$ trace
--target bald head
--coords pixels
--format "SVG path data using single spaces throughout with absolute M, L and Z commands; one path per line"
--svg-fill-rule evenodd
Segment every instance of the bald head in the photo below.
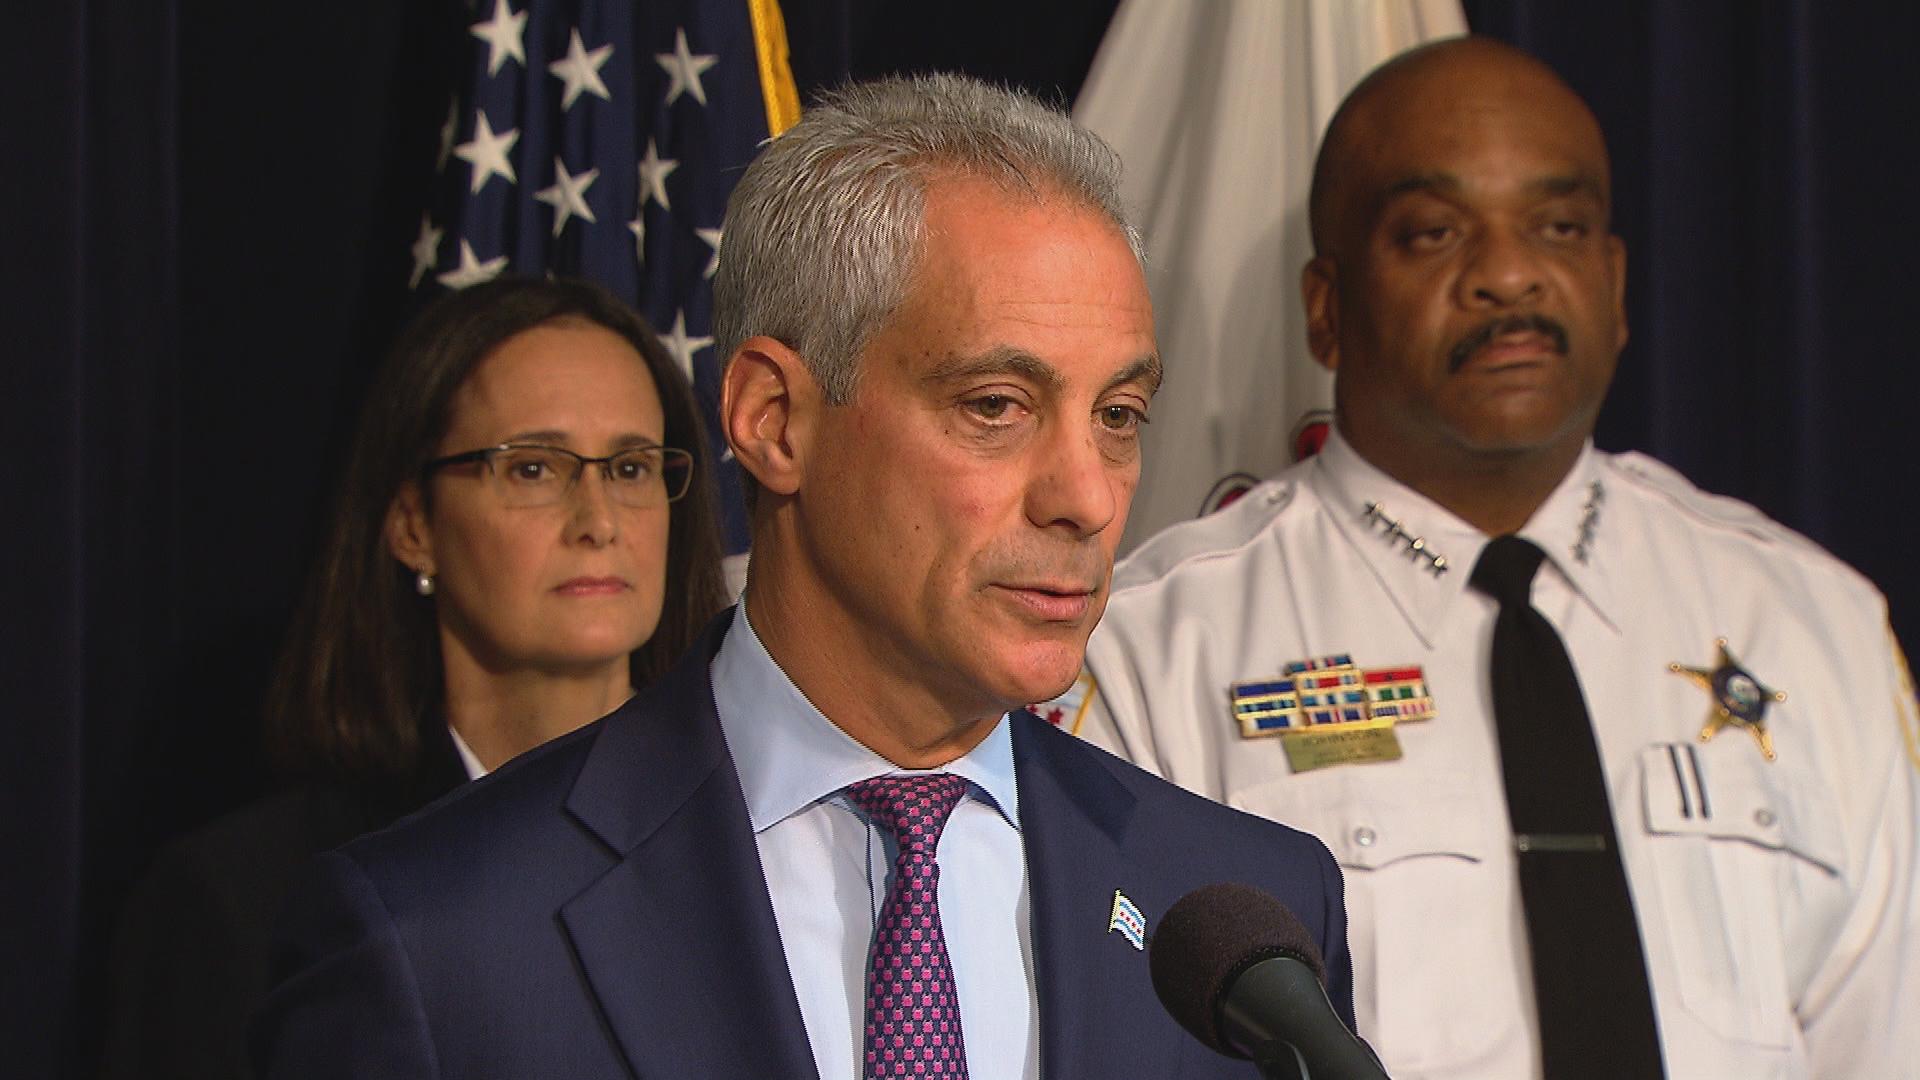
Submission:
M 1493 120 L 1518 114 L 1539 117 L 1562 129 L 1570 140 L 1585 141 L 1598 168 L 1590 178 L 1604 201 L 1610 199 L 1607 153 L 1599 125 L 1584 101 L 1547 66 L 1511 46 L 1488 38 L 1462 37 L 1436 42 L 1404 52 L 1368 74 L 1344 100 L 1329 123 L 1317 157 L 1310 192 L 1310 229 L 1317 254 L 1333 254 L 1353 215 L 1366 212 L 1365 195 L 1376 194 L 1365 181 L 1369 169 L 1411 130 L 1430 129 L 1438 114 L 1479 113 Z
M 1519 527 L 1572 466 L 1591 430 L 1625 339 L 1624 246 L 1610 231 L 1609 164 L 1599 126 L 1585 104 L 1548 68 L 1507 45 L 1464 37 L 1405 53 L 1368 76 L 1342 104 L 1323 143 L 1310 200 L 1315 256 L 1302 275 L 1309 348 L 1334 375 L 1336 424 L 1350 445 L 1374 465 L 1492 534 Z

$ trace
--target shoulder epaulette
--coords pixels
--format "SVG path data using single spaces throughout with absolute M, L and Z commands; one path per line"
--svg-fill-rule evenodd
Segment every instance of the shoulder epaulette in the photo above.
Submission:
M 1780 552 L 1804 555 L 1816 563 L 1823 563 L 1842 578 L 1879 597 L 1881 589 L 1850 565 L 1809 538 L 1775 520 L 1751 503 L 1701 490 L 1674 467 L 1647 455 L 1630 453 L 1608 455 L 1619 478 L 1649 493 L 1708 527 L 1727 528 Z
M 1692 516 L 1717 525 L 1740 529 L 1759 539 L 1771 541 L 1779 539 L 1783 528 L 1757 508 L 1739 499 L 1710 493 L 1699 488 L 1677 470 L 1663 462 L 1639 452 L 1626 452 L 1610 456 L 1612 464 L 1627 479 L 1660 496 Z
M 1707 524 L 1734 530 L 1763 543 L 1783 545 L 1839 563 L 1824 547 L 1770 517 L 1753 505 L 1737 498 L 1715 494 L 1702 490 L 1670 465 L 1637 451 L 1610 455 L 1611 462 L 1622 478 L 1662 498 L 1677 509 Z
M 1294 501 L 1300 485 L 1294 477 L 1284 475 L 1259 484 L 1229 506 L 1204 517 L 1176 524 L 1156 534 L 1115 566 L 1113 591 L 1157 580 L 1189 560 L 1232 552 L 1254 540 Z

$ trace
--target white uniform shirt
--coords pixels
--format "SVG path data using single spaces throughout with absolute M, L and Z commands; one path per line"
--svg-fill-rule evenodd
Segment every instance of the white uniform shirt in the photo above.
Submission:
M 1521 534 L 1546 551 L 1532 601 L 1565 639 L 1589 703 L 1645 947 L 1669 1077 L 1673 1080 L 1920 1077 L 1920 890 L 1915 889 L 1917 737 L 1913 689 L 1888 628 L 1883 597 L 1860 575 L 1745 504 L 1704 494 L 1653 459 L 1588 450 Z M 1496 603 L 1467 585 L 1487 536 L 1371 467 L 1335 434 L 1319 456 L 1280 475 L 1219 514 L 1160 533 L 1117 569 L 1112 600 L 1087 652 L 1096 690 L 1073 723 L 1080 734 L 1196 792 L 1319 835 L 1345 870 L 1359 1025 L 1397 1080 L 1537 1078 L 1540 1069 L 1527 946 L 1486 675 Z M 1231 684 L 1277 678 L 1287 662 L 1345 653 L 1361 668 L 1423 667 L 1436 716 L 1397 727 L 1401 759 L 1291 772 L 1279 738 L 1243 738 L 1229 708 Z M 1718 667 L 1717 637 L 1758 681 L 1789 696 L 1766 713 L 1778 760 L 1769 763 L 1748 731 L 1729 727 L 1705 745 L 1696 739 L 1711 712 L 1708 691 L 1667 666 Z

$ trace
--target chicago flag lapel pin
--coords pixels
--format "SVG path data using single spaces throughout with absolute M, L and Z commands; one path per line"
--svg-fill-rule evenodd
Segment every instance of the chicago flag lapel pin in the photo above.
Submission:
M 1120 891 L 1115 889 L 1107 933 L 1118 932 L 1137 950 L 1144 950 L 1146 923 L 1143 915 L 1136 905 Z

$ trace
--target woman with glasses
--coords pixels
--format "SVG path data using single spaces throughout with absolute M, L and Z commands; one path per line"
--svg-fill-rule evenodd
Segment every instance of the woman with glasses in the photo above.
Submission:
M 640 317 L 599 287 L 579 281 L 499 280 L 440 298 L 406 329 L 371 392 L 327 540 L 274 681 L 268 712 L 269 748 L 298 785 L 190 836 L 163 854 L 130 905 L 115 952 L 115 1001 L 106 1075 L 247 1076 L 243 1024 L 266 987 L 272 919 L 299 866 L 310 856 L 385 824 L 528 749 L 606 715 L 671 664 L 725 602 L 706 440 L 688 382 Z

